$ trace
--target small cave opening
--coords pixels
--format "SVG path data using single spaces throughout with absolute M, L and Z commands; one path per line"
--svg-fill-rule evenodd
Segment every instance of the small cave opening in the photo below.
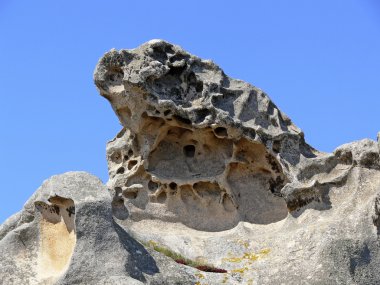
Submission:
M 128 170 L 130 170 L 137 164 L 137 160 L 131 160 L 130 162 L 129 160 L 128 166 Z
M 158 189 L 158 183 L 156 183 L 151 180 L 148 182 L 148 188 L 150 191 L 154 191 Z
M 106 80 L 110 86 L 111 87 L 117 85 L 121 85 L 123 81 L 124 75 L 124 71 L 120 68 L 113 68 L 107 72 L 106 75 Z
M 203 82 L 201 81 L 197 81 L 196 86 L 196 92 L 200 92 L 199 93 L 203 91 Z
M 169 188 L 172 190 L 176 190 L 177 186 L 178 185 L 174 182 L 172 182 L 169 184 Z
M 211 115 L 211 113 L 208 109 L 204 108 L 200 109 L 194 110 L 195 120 L 194 122 L 198 124 L 203 122 L 206 118 L 206 117 Z
M 121 163 L 122 157 L 120 152 L 119 151 L 115 151 L 115 152 L 111 154 L 110 158 L 112 162 L 117 164 Z
M 186 69 L 186 65 L 182 66 L 174 66 L 172 65 L 169 70 L 168 75 L 176 76 L 180 76 L 184 71 Z
M 173 117 L 178 121 L 181 123 L 188 125 L 191 125 L 192 123 L 190 119 L 186 118 L 183 117 L 178 115 L 174 115 Z
M 120 187 L 115 187 L 114 189 L 115 193 L 116 194 L 113 196 L 118 197 L 122 194 L 122 188 Z
M 120 167 L 120 169 L 119 167 L 116 173 L 119 174 L 123 174 L 125 172 L 125 168 L 124 167 Z
M 214 129 L 214 132 L 217 136 L 222 137 L 227 137 L 228 135 L 227 129 L 223 127 L 218 127 Z
M 186 145 L 185 147 L 184 145 L 183 151 L 185 156 L 190 158 L 194 157 L 195 153 L 195 146 L 193 145 Z

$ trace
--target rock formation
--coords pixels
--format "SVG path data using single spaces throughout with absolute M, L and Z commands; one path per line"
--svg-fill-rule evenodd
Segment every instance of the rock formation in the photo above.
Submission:
M 319 152 L 306 143 L 303 132 L 277 107 L 263 91 L 245 82 L 228 77 L 214 62 L 191 55 L 179 47 L 161 40 L 153 40 L 135 49 L 108 52 L 100 60 L 93 76 L 101 95 L 109 101 L 122 126 L 122 130 L 107 145 L 109 180 L 105 186 L 96 178 L 86 173 L 76 172 L 55 176 L 46 181 L 27 203 L 22 211 L 9 219 L 0 228 L 1 275 L 4 284 L 380 284 L 380 244 L 380 143 L 367 139 L 338 147 L 332 154 Z

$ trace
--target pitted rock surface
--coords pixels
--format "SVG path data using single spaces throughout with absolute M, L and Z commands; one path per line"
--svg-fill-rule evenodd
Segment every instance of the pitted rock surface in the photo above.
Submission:
M 116 200 L 126 202 L 129 212 L 129 218 L 135 220 L 151 218 L 174 222 L 178 221 L 198 230 L 217 231 L 232 228 L 240 221 L 262 224 L 272 223 L 285 218 L 287 214 L 287 207 L 280 191 L 287 182 L 296 180 L 295 172 L 300 161 L 316 156 L 317 152 L 305 143 L 303 133 L 276 106 L 263 91 L 242 81 L 230 78 L 214 63 L 191 55 L 179 47 L 160 40 L 153 40 L 134 50 L 110 51 L 100 61 L 95 72 L 95 82 L 103 96 L 109 100 L 124 128 L 113 141 L 108 143 L 107 151 L 110 179 L 108 185 L 112 190 Z
M 200 59 L 177 46 L 161 40 L 152 40 L 134 49 L 107 52 L 99 61 L 94 74 L 95 83 L 101 95 L 109 101 L 122 126 L 121 131 L 107 145 L 109 180 L 105 186 L 97 178 L 82 172 L 73 172 L 53 177 L 45 182 L 27 203 L 22 211 L 9 219 L 0 227 L 0 273 L 3 284 L 226 284 L 380 284 L 380 245 L 380 143 L 367 139 L 343 145 L 331 153 L 323 153 L 308 145 L 302 132 L 271 100 L 262 90 L 240 80 L 230 78 L 213 61 Z M 219 273 L 204 272 L 194 268 L 201 265 L 219 269 Z

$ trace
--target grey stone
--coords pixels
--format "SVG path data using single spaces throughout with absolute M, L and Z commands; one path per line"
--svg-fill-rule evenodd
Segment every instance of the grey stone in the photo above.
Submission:
M 3 284 L 144 284 L 149 276 L 162 275 L 154 259 L 146 249 L 115 223 L 112 217 L 111 198 L 106 188 L 98 178 L 83 172 L 71 172 L 52 177 L 43 184 L 26 204 L 23 211 L 7 222 L 6 226 L 2 228 L 3 237 L 0 241 L 0 250 L 2 257 L 0 271 Z M 32 219 L 23 222 L 20 217 L 26 213 L 33 215 Z
M 379 244 L 380 222 L 380 143 L 367 139 L 339 146 L 333 153 L 323 153 L 307 144 L 303 132 L 283 113 L 262 90 L 240 80 L 230 78 L 214 63 L 189 54 L 180 47 L 161 40 L 152 40 L 135 49 L 108 52 L 100 60 L 95 70 L 94 81 L 101 95 L 109 101 L 123 128 L 107 145 L 109 180 L 104 186 L 95 176 L 81 172 L 73 172 L 49 178 L 36 192 L 25 205 L 23 210 L 6 221 L 0 228 L 0 274 L 3 284 L 271 284 L 380 284 L 380 251 Z M 195 268 L 195 264 L 227 270 L 223 273 L 204 272 Z M 179 259 L 192 260 L 193 266 L 179 264 Z

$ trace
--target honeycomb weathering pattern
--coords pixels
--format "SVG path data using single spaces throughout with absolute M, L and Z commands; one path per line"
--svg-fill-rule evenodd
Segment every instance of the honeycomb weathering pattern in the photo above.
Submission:
M 45 181 L 26 203 L 23 209 L 0 226 L 0 284 L 111 284 L 132 285 L 253 284 L 380 284 L 380 153 L 380 132 L 377 142 L 367 139 L 339 146 L 332 154 L 316 151 L 306 143 L 302 133 L 273 103 L 265 93 L 249 84 L 228 77 L 213 62 L 200 59 L 165 41 L 153 40 L 133 50 L 109 51 L 98 63 L 94 77 L 101 94 L 109 100 L 123 127 L 107 147 L 109 180 L 106 186 L 97 178 L 85 172 L 70 172 L 54 176 Z M 186 264 L 201 264 L 200 268 L 212 268 L 221 274 L 200 271 Z
M 315 157 L 317 152 L 304 142 L 303 133 L 283 114 L 263 91 L 245 82 L 228 77 L 215 63 L 189 54 L 180 47 L 161 40 L 153 40 L 135 49 L 118 51 L 112 50 L 104 55 L 98 64 L 94 74 L 95 82 L 102 96 L 109 100 L 123 127 L 122 131 L 107 145 L 107 155 L 110 179 L 108 185 L 114 196 L 114 203 L 127 208 L 130 220 L 138 220 L 150 218 L 183 223 L 195 229 L 217 231 L 231 228 L 241 221 L 262 224 L 272 223 L 285 218 L 288 211 L 281 190 L 286 183 L 295 180 L 295 167 L 302 158 Z

